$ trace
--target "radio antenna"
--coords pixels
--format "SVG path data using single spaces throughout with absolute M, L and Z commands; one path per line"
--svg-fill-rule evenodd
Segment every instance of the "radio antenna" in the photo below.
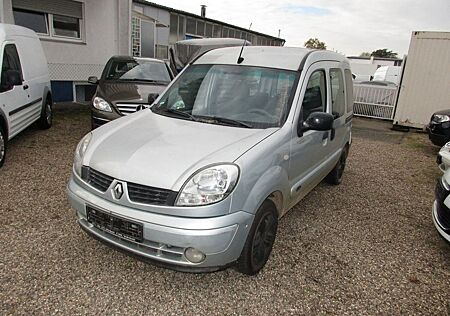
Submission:
M 241 64 L 244 60 L 245 59 L 241 56 L 245 45 L 246 45 L 247 40 L 245 38 L 243 44 L 244 45 L 242 45 L 239 56 L 237 62 L 237 64 Z M 250 25 L 248 29 L 250 31 L 252 24 L 251 22 Z

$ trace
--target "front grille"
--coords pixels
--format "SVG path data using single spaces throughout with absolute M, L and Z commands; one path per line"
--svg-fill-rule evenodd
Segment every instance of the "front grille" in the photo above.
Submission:
M 86 166 L 82 166 L 82 179 L 95 188 L 103 192 L 105 192 L 109 187 L 113 181 L 113 178 Z
M 97 228 L 122 238 L 132 240 L 138 242 L 143 242 L 143 226 L 142 224 L 118 217 L 109 214 L 92 208 L 88 206 L 86 208 L 87 220 Z
M 435 192 L 437 204 L 437 218 L 440 224 L 444 229 L 445 231 L 450 232 L 450 210 L 444 203 L 444 201 L 450 193 L 450 191 L 447 191 L 443 184 L 442 185 L 442 180 L 438 180 L 438 182 L 436 186 Z
M 139 110 L 146 109 L 144 108 L 149 108 L 149 105 L 147 104 L 126 104 L 120 103 L 116 105 L 121 114 L 126 115 L 134 113 Z
M 170 190 L 151 187 L 137 184 L 133 183 L 127 183 L 128 190 L 128 194 L 131 201 L 139 203 L 149 204 L 156 205 L 174 205 L 175 200 L 178 193 Z

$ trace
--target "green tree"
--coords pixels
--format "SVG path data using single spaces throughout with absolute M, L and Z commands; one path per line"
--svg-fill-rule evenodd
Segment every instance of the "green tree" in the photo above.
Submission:
M 321 49 L 325 50 L 326 48 L 326 44 L 318 39 L 316 38 L 311 38 L 305 42 L 304 45 L 306 48 L 315 49 Z
M 360 55 L 360 57 L 370 57 L 371 55 L 371 53 L 369 52 L 362 52 Z
M 371 56 L 375 57 L 388 58 L 395 58 L 397 57 L 397 53 L 395 53 L 391 50 L 385 49 L 380 49 L 373 51 L 371 54 Z

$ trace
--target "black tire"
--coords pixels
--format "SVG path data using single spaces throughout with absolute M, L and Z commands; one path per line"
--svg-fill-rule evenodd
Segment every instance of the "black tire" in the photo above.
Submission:
M 51 127 L 52 126 L 53 118 L 53 109 L 51 99 L 47 98 L 42 110 L 40 120 L 39 118 L 38 124 L 39 128 L 43 129 L 47 129 Z
M 349 147 L 345 146 L 338 161 L 336 165 L 331 172 L 327 175 L 326 180 L 329 184 L 335 185 L 339 185 L 342 181 L 343 175 L 345 169 L 347 156 L 348 156 L 348 148 Z
M 0 123 L 0 168 L 2 167 L 5 161 L 6 157 L 6 146 L 7 142 L 6 131 L 5 133 L 4 128 Z
M 265 265 L 270 256 L 276 235 L 278 223 L 278 215 L 275 206 L 271 201 L 267 200 L 262 205 L 257 212 L 251 228 L 248 235 L 236 267 L 239 272 L 249 275 L 256 275 Z

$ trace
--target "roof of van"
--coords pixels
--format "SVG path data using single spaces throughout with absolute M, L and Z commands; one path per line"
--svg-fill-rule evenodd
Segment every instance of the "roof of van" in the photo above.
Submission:
M 24 36 L 28 37 L 37 38 L 37 37 L 36 33 L 32 30 L 21 26 L 9 24 L 6 24 L 0 23 L 0 39 L 4 39 L 10 36 Z
M 241 65 L 254 66 L 284 69 L 297 71 L 302 68 L 307 56 L 309 62 L 324 60 L 342 62 L 349 65 L 348 60 L 342 55 L 331 51 L 323 50 L 316 50 L 303 48 L 293 47 L 259 46 L 246 46 L 243 50 L 242 56 L 244 59 Z M 237 64 L 237 60 L 242 47 L 228 47 L 226 48 L 220 48 L 212 50 L 199 57 L 193 64 Z

